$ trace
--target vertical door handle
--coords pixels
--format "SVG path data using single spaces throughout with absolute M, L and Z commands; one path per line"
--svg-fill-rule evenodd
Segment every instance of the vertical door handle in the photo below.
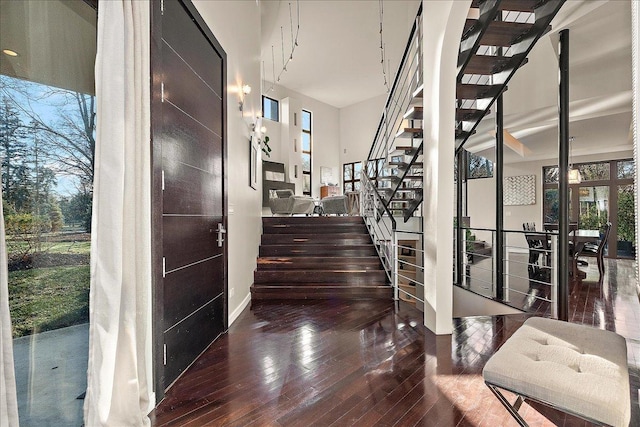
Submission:
M 224 238 L 224 234 L 226 233 L 226 229 L 224 227 L 222 223 L 218 223 L 217 230 L 217 239 L 218 247 L 222 247 L 225 239 Z

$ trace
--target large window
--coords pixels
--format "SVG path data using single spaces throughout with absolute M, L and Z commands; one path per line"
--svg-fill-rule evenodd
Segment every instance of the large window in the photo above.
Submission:
M 279 102 L 276 100 L 263 95 L 262 98 L 262 105 L 263 117 L 272 121 L 279 122 Z
M 635 257 L 634 185 L 633 180 L 634 161 L 628 159 L 586 163 L 573 165 L 580 173 L 581 179 L 579 183 L 569 183 L 570 195 L 569 214 L 571 222 L 577 222 L 580 229 L 602 229 L 607 222 L 611 222 L 612 226 L 607 251 L 609 257 Z M 559 170 L 557 166 L 543 167 L 544 182 L 543 187 L 544 194 L 543 201 L 543 219 L 545 223 L 557 223 L 559 210 L 558 189 Z
M 302 114 L 302 162 L 303 194 L 307 195 L 311 195 L 312 183 L 312 113 L 303 109 Z
M 87 373 L 91 221 L 95 131 L 94 67 L 96 50 L 97 11 L 81 0 L 51 0 L 42 2 L 0 1 L 2 49 L 12 50 L 0 54 L 0 148 L 2 188 L 9 272 L 8 278 L 9 306 L 12 322 L 19 417 L 21 425 L 82 425 L 82 400 Z
M 343 166 L 343 192 L 354 191 L 360 191 L 360 184 L 362 169 L 362 162 L 354 162 L 350 163 L 345 163 Z

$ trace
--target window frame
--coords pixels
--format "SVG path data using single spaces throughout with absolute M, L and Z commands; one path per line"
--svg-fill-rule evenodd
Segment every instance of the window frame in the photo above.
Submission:
M 313 143 L 313 124 L 312 122 L 313 116 L 311 111 L 306 110 L 302 109 L 301 126 L 301 134 L 309 134 L 309 150 L 305 150 L 303 143 L 301 149 L 301 159 L 303 154 L 309 154 L 309 169 L 307 172 L 302 166 L 303 190 L 303 194 L 306 195 L 311 196 L 313 187 L 313 181 L 312 177 L 313 165 L 312 153 Z M 309 175 L 309 191 L 304 191 L 304 175 Z M 304 117 L 305 113 L 309 115 L 309 128 L 305 130 L 304 123 Z
M 349 162 L 343 164 L 343 191 L 347 193 L 347 184 L 351 184 L 351 191 L 360 191 L 360 188 L 356 189 L 356 182 L 359 183 L 361 182 L 361 178 L 355 179 L 355 167 L 358 163 L 360 166 L 360 171 L 361 177 L 364 172 L 364 167 L 361 161 L 356 162 Z M 351 179 L 345 179 L 345 170 L 348 166 L 351 170 Z
M 269 97 L 265 95 L 262 95 L 262 110 L 263 118 L 267 119 L 274 122 L 279 122 L 280 115 L 279 106 L 279 101 L 273 98 Z M 276 105 L 276 117 L 275 119 L 266 116 L 265 99 L 269 100 L 275 103 Z

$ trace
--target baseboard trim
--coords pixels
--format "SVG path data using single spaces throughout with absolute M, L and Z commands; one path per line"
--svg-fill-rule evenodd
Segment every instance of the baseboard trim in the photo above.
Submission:
M 249 292 L 242 302 L 240 304 L 230 315 L 228 321 L 230 327 L 233 323 L 239 316 L 246 307 L 247 307 L 251 300 L 251 293 Z

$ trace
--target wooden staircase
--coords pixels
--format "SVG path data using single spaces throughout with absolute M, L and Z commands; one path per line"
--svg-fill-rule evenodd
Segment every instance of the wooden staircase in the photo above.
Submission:
M 263 217 L 263 233 L 253 284 L 251 288 L 252 300 L 295 299 L 392 299 L 392 291 L 366 227 L 361 217 L 315 217 Z

